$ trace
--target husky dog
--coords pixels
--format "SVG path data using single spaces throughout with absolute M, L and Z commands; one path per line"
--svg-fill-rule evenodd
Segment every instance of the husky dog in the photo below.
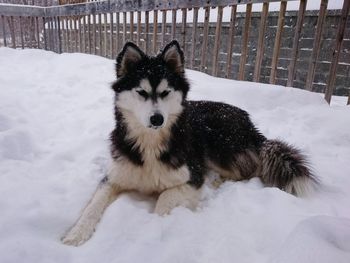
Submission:
M 183 206 L 194 209 L 199 201 L 205 177 L 209 170 L 215 171 L 223 178 L 234 180 L 243 180 L 258 176 L 266 186 L 277 187 L 287 192 L 299 196 L 318 183 L 307 165 L 305 158 L 297 149 L 283 142 L 265 138 L 252 123 L 246 111 L 224 103 L 205 101 L 190 101 L 186 100 L 189 89 L 189 83 L 185 76 L 183 53 L 177 41 L 171 41 L 160 54 L 154 57 L 148 56 L 132 43 L 127 43 L 118 56 L 116 68 L 117 80 L 112 86 L 115 93 L 115 115 L 116 125 L 111 134 L 111 153 L 113 161 L 107 176 L 102 180 L 91 200 L 83 211 L 79 219 L 62 240 L 66 244 L 78 246 L 90 238 L 105 209 L 121 193 L 127 191 L 138 191 L 143 193 L 159 195 L 154 211 L 160 215 L 168 214 L 175 206 Z

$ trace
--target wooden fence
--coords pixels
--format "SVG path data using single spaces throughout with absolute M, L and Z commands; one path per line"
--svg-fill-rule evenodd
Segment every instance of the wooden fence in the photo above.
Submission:
M 232 68 L 233 48 L 236 31 L 237 8 L 241 5 L 245 6 L 244 25 L 241 32 L 240 59 L 236 74 L 238 80 L 247 80 L 247 70 L 253 76 L 252 81 L 260 82 L 262 63 L 265 52 L 267 18 L 269 13 L 269 3 L 274 2 L 280 2 L 280 7 L 273 47 L 269 78 L 269 83 L 275 84 L 279 74 L 278 65 L 287 4 L 293 0 L 191 0 L 187 1 L 183 0 L 168 1 L 162 0 L 133 1 L 125 0 L 108 0 L 102 1 L 46 7 L 22 5 L 0 4 L 0 15 L 1 31 L 0 46 L 7 46 L 15 48 L 39 48 L 60 53 L 65 52 L 79 52 L 99 55 L 114 58 L 120 49 L 126 41 L 134 41 L 150 54 L 154 54 L 170 39 L 177 38 L 188 56 L 186 66 L 217 76 L 219 67 L 219 57 L 224 55 L 226 59 L 225 68 L 225 77 L 232 78 Z M 325 91 L 325 99 L 329 104 L 333 93 L 335 85 L 337 68 L 349 12 L 350 0 L 344 0 L 333 45 L 333 49 Z M 327 8 L 328 0 L 321 0 L 319 12 L 305 84 L 305 89 L 312 91 L 317 63 L 319 56 L 324 22 L 327 15 Z M 300 50 L 299 43 L 303 28 L 303 22 L 307 0 L 298 0 L 299 4 L 298 16 L 294 29 L 293 44 L 289 61 L 287 86 L 292 86 L 295 79 L 298 59 Z M 256 47 L 249 46 L 249 39 L 252 26 L 252 7 L 256 4 L 262 4 L 261 16 L 259 28 L 258 43 Z M 213 50 L 208 50 L 208 45 L 210 17 L 213 11 L 217 13 L 216 17 Z M 223 20 L 223 11 L 230 9 L 229 31 L 226 39 L 227 43 L 222 43 L 221 35 Z M 252 48 L 256 48 L 253 70 L 247 67 L 247 55 Z M 204 13 L 203 21 L 199 21 L 199 12 Z M 189 12 L 192 16 L 191 22 L 187 19 Z M 181 11 L 181 22 L 176 18 Z M 222 46 L 226 46 L 226 50 L 222 51 Z M 196 60 L 200 64 L 195 67 Z M 212 56 L 209 61 L 208 54 Z M 348 103 L 350 103 L 350 93 Z

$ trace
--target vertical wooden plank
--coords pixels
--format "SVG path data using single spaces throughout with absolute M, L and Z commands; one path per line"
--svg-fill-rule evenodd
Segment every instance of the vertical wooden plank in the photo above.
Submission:
M 331 99 L 335 86 L 336 75 L 336 71 L 338 63 L 341 50 L 341 47 L 343 42 L 347 19 L 349 13 L 350 5 L 350 1 L 346 0 L 344 0 L 340 20 L 338 25 L 338 29 L 335 46 L 334 50 L 333 50 L 331 66 L 329 73 L 325 94 L 325 99 L 329 104 L 331 100 Z M 349 104 L 350 99 L 350 95 L 349 93 L 348 103 L 346 104 Z
M 117 31 L 116 38 L 117 36 L 116 43 L 116 52 L 119 52 L 120 48 L 121 50 L 120 39 L 120 17 L 119 13 L 116 13 L 116 33 Z
M 71 40 L 70 27 L 70 17 L 66 17 L 66 39 L 67 43 L 66 44 L 67 52 L 71 52 L 71 43 L 70 45 Z
M 227 55 L 226 68 L 226 72 L 225 77 L 228 78 L 229 78 L 231 72 L 232 64 L 232 57 L 234 41 L 234 36 L 236 17 L 237 11 L 237 7 L 238 6 L 234 5 L 230 7 L 232 8 L 231 9 L 230 24 L 228 40 L 229 40 L 227 48 Z
M 132 10 L 130 13 L 130 41 L 134 42 L 133 41 L 134 37 L 134 13 Z
M 295 71 L 296 71 L 295 67 L 297 59 L 298 59 L 299 45 L 299 41 L 303 24 L 304 17 L 307 3 L 307 0 L 300 0 L 297 22 L 295 28 L 295 30 L 293 42 L 293 46 L 291 56 L 291 60 L 289 65 L 288 74 L 287 86 L 292 88 L 295 75 Z
M 99 27 L 98 29 L 99 33 L 99 51 L 98 53 L 101 57 L 103 53 L 102 48 L 102 16 L 100 12 L 98 15 L 99 25 L 98 23 Z
M 140 47 L 141 31 L 141 13 L 139 10 L 137 13 L 137 43 L 136 41 L 138 47 L 139 45 Z
M 75 52 L 79 52 L 80 50 L 78 49 L 79 45 L 79 34 L 78 29 L 79 31 L 78 24 L 78 17 L 73 17 L 74 26 L 75 38 Z
M 126 41 L 127 27 L 126 29 L 127 17 L 127 13 L 125 12 L 123 12 L 123 45 L 125 45 Z
M 44 45 L 44 49 L 47 50 L 47 38 L 46 23 L 46 18 L 44 17 L 42 17 L 43 33 Z M 23 33 L 21 33 L 21 34 L 23 38 Z M 21 24 L 22 26 L 22 21 Z
M 186 53 L 186 31 L 187 15 L 187 9 L 185 8 L 183 9 L 182 10 L 182 26 L 181 30 L 182 40 L 181 46 L 184 53 L 185 55 Z
M 57 17 L 57 25 L 58 41 L 58 52 L 61 53 L 62 53 L 62 44 L 61 29 L 61 22 L 60 17 Z
M 21 46 L 23 50 L 24 48 L 24 43 L 23 28 L 23 24 L 22 26 L 23 21 L 21 20 L 23 20 L 21 16 L 20 15 L 19 20 L 20 36 L 21 42 Z
M 114 30 L 113 29 L 114 23 L 113 19 L 114 19 L 112 11 L 110 14 L 109 12 L 110 22 L 110 26 L 109 24 L 110 28 L 109 41 L 110 46 L 109 44 L 110 49 L 109 52 L 109 57 L 112 58 L 113 58 L 114 47 L 113 34 Z
M 104 43 L 103 47 L 104 51 L 104 57 L 107 57 L 108 56 L 107 52 L 108 54 L 107 49 L 107 24 L 108 26 L 107 19 L 107 13 L 105 13 L 104 16 Z
M 93 54 L 97 55 L 97 29 L 96 14 L 93 14 Z
M 91 32 L 91 15 L 89 15 L 87 16 L 88 20 L 88 32 L 87 36 L 88 40 L 89 54 L 92 54 L 92 42 L 91 37 L 92 39 Z
M 167 10 L 162 10 L 162 22 L 161 37 L 161 44 L 163 48 L 165 44 L 166 25 L 166 18 Z
M 149 11 L 146 11 L 145 14 L 145 50 L 148 55 L 149 52 Z
M 38 17 L 35 17 L 36 32 L 37 44 L 37 48 L 39 49 L 41 48 L 40 43 L 40 39 L 39 32 L 40 34 L 39 29 L 39 22 Z
M 83 25 L 82 38 L 83 47 L 83 51 L 85 54 L 87 49 L 86 38 L 86 28 L 87 30 L 86 23 L 86 16 L 84 16 L 82 17 L 83 21 Z
M 194 8 L 193 13 L 192 33 L 192 38 L 191 50 L 190 67 L 192 70 L 194 67 L 195 61 L 196 40 L 197 33 L 198 17 L 198 8 Z
M 270 3 L 267 2 L 263 3 L 263 8 L 262 10 L 260 23 L 257 50 L 255 65 L 253 79 L 253 81 L 258 82 L 260 81 L 261 65 L 262 61 L 264 52 L 264 44 L 266 27 L 268 15 L 269 4 Z
M 83 53 L 82 37 L 82 25 L 81 21 L 82 17 L 80 16 L 77 17 L 78 25 L 78 29 L 79 33 L 78 37 L 79 41 L 79 52 L 82 53 Z
M 60 50 L 59 43 L 59 38 L 60 40 L 59 32 L 58 17 L 55 17 L 53 18 L 54 22 L 54 32 L 55 49 L 56 52 L 60 53 L 59 48 Z M 38 31 L 39 33 L 39 28 Z
M 5 20 L 3 15 L 1 15 L 2 25 L 2 29 L 3 41 L 5 48 L 7 45 L 6 33 L 5 24 Z
M 173 9 L 175 10 L 172 10 L 172 30 L 171 34 L 172 40 L 176 39 L 176 22 L 177 10 Z
M 153 54 L 156 54 L 157 50 L 157 34 L 158 18 L 158 11 L 156 10 L 154 10 L 153 13 L 154 14 L 153 25 Z
M 62 33 L 62 50 L 63 52 L 67 52 L 67 38 L 66 23 L 66 19 L 65 17 L 61 17 L 62 24 L 61 25 L 62 29 L 61 27 Z
M 242 49 L 240 62 L 238 78 L 240 80 L 244 80 L 245 69 L 245 65 L 247 60 L 248 47 L 248 43 L 250 31 L 251 19 L 252 8 L 252 4 L 247 4 L 246 7 L 245 22 L 243 36 L 241 48 L 242 46 Z
M 75 47 L 76 40 L 75 35 L 74 21 L 74 17 L 69 17 L 70 37 L 70 46 L 71 52 L 76 52 Z
M 280 9 L 278 21 L 276 37 L 275 38 L 274 49 L 273 54 L 271 67 L 270 80 L 269 79 L 270 84 L 275 84 L 275 81 L 277 73 L 277 69 L 279 54 L 281 44 L 281 40 L 283 31 L 287 2 L 286 1 L 282 1 L 280 5 Z
M 321 43 L 323 24 L 326 16 L 328 0 L 321 0 L 320 10 L 317 22 L 316 29 L 316 34 L 314 39 L 313 48 L 310 60 L 309 68 L 308 69 L 308 73 L 305 86 L 307 90 L 311 91 L 316 68 L 316 65 L 319 54 Z
M 48 23 L 48 29 L 49 43 L 48 47 L 49 45 L 49 50 L 52 51 L 53 51 L 53 37 L 52 33 L 53 29 L 52 22 L 52 18 L 49 18 Z M 28 34 L 29 36 L 29 47 L 32 48 L 32 40 L 30 36 L 30 34 Z M 30 19 L 29 21 L 31 21 Z M 30 30 L 30 27 L 29 28 Z
M 218 8 L 218 12 L 216 25 L 215 38 L 214 48 L 213 57 L 212 71 L 212 75 L 217 76 L 218 74 L 218 58 L 220 46 L 220 41 L 222 24 L 223 8 L 224 7 L 220 6 Z
M 206 65 L 206 56 L 208 40 L 209 28 L 209 27 L 210 7 L 205 7 L 204 27 L 203 30 L 203 41 L 202 45 L 201 58 L 200 71 L 205 71 Z
M 13 17 L 12 15 L 8 21 L 8 23 L 10 31 L 11 40 L 12 44 L 12 48 L 16 49 L 16 41 L 15 30 L 15 26 Z

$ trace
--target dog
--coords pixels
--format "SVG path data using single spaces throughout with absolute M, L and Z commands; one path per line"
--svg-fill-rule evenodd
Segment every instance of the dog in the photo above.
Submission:
M 137 191 L 147 194 L 159 194 L 154 211 L 160 215 L 169 214 L 174 207 L 182 206 L 194 209 L 198 204 L 205 179 L 208 171 L 213 170 L 225 179 L 242 180 L 259 177 L 265 186 L 277 187 L 289 193 L 301 196 L 319 183 L 313 174 L 304 155 L 296 148 L 282 141 L 267 139 L 252 123 L 246 111 L 224 103 L 207 101 L 190 101 L 186 99 L 190 86 L 185 74 L 184 63 L 184 55 L 176 39 L 167 45 L 160 54 L 154 57 L 147 56 L 139 47 L 130 42 L 126 43 L 117 58 L 116 69 L 117 80 L 112 85 L 115 95 L 115 117 L 116 125 L 111 134 L 111 147 L 112 163 L 107 175 L 100 183 L 95 193 L 76 223 L 62 239 L 63 243 L 76 246 L 81 245 L 90 238 L 105 209 L 120 193 L 128 191 Z

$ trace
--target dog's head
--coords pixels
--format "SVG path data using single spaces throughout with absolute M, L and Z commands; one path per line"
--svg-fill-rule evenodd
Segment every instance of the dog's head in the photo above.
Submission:
M 129 42 L 125 44 L 123 50 L 118 54 L 116 68 L 117 80 L 112 87 L 116 94 L 116 99 L 115 104 L 118 109 L 132 117 L 145 127 L 153 129 L 159 129 L 166 126 L 168 122 L 174 119 L 183 111 L 183 103 L 186 98 L 189 89 L 189 85 L 184 74 L 184 55 L 177 41 L 174 40 L 167 45 L 161 53 L 154 57 L 149 57 L 134 44 Z

